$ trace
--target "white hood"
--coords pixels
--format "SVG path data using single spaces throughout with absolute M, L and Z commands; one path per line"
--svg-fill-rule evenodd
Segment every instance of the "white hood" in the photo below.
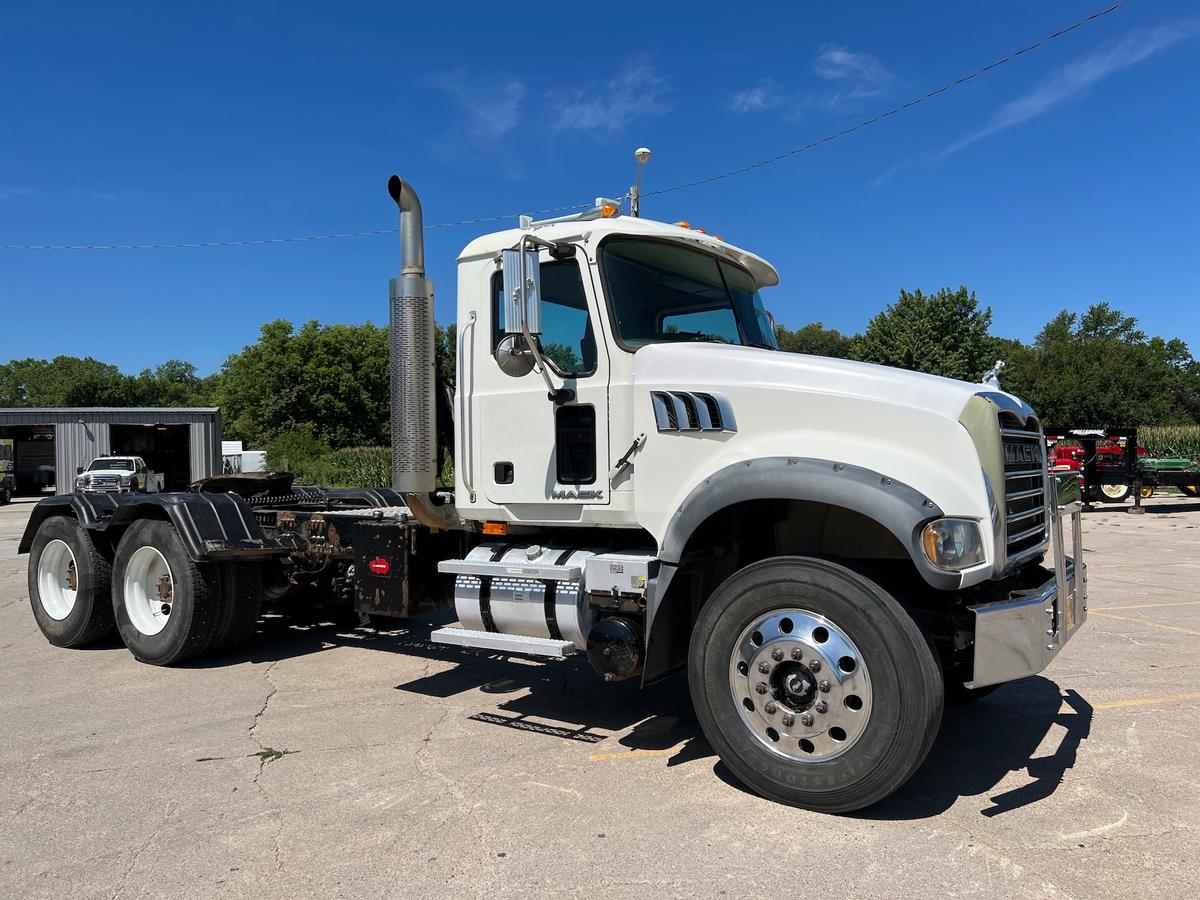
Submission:
M 731 385 L 768 389 L 791 390 L 875 400 L 936 413 L 957 421 L 968 399 L 981 392 L 1000 393 L 987 386 L 880 365 L 804 354 L 774 351 L 750 347 L 697 343 L 651 344 L 638 350 L 634 358 L 637 383 L 706 385 L 716 389 Z

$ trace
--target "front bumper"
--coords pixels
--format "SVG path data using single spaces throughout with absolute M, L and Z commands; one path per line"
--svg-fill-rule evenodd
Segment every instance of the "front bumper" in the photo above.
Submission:
M 1054 572 L 1052 577 L 1036 587 L 1012 592 L 1006 599 L 970 607 L 975 616 L 974 661 L 973 678 L 968 687 L 977 688 L 1031 676 L 1043 670 L 1085 621 L 1087 610 L 1087 572 L 1082 560 L 1081 502 L 1060 505 L 1055 497 L 1049 503 Z M 1070 523 L 1072 553 L 1068 556 L 1063 537 L 1063 519 Z

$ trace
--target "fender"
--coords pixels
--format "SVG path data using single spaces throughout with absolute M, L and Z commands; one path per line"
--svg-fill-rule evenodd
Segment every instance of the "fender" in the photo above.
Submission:
M 925 581 L 936 590 L 954 591 L 961 586 L 961 575 L 937 570 L 927 561 L 920 545 L 920 533 L 927 522 L 945 515 L 940 507 L 925 495 L 901 481 L 866 468 L 824 459 L 792 457 L 772 457 L 747 460 L 724 467 L 695 486 L 670 520 L 660 546 L 661 569 L 647 589 L 646 665 L 643 680 L 649 682 L 669 671 L 670 614 L 658 617 L 687 543 L 694 531 L 713 514 L 736 503 L 752 500 L 792 500 L 816 502 L 849 509 L 879 523 L 896 537 Z
M 148 518 L 165 519 L 171 522 L 179 533 L 189 557 L 197 562 L 209 559 L 236 558 L 242 560 L 268 558 L 287 554 L 287 550 L 265 536 L 249 504 L 237 495 L 211 493 L 107 494 L 78 493 L 49 498 L 40 502 L 31 517 L 18 548 L 20 553 L 26 553 L 41 522 L 54 515 L 74 515 L 83 527 L 106 536 L 112 531 L 119 532 L 136 521 Z
M 34 537 L 43 521 L 54 516 L 73 516 L 82 526 L 91 530 L 102 530 L 117 505 L 119 495 L 98 492 L 55 495 L 41 500 L 36 504 L 27 522 L 25 529 L 18 545 L 18 554 L 25 554 L 29 552 Z

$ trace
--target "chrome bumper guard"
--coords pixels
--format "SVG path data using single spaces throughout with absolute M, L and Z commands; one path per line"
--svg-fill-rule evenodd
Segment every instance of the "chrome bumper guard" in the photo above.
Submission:
M 1081 502 L 1075 501 L 1060 505 L 1058 497 L 1049 497 L 1051 543 L 1053 555 L 1054 576 L 1035 588 L 1012 592 L 1007 599 L 971 607 L 975 617 L 974 662 L 973 679 L 966 687 L 977 688 L 1023 678 L 1042 671 L 1085 621 L 1087 612 L 1087 572 L 1082 560 Z M 1071 555 L 1067 555 L 1063 533 L 1064 518 L 1070 521 Z

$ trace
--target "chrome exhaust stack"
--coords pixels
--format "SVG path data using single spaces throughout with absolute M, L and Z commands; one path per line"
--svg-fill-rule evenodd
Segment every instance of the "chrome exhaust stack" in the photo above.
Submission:
M 452 505 L 438 505 L 433 497 L 437 477 L 436 382 L 435 331 L 432 284 L 425 276 L 422 207 L 411 185 L 394 175 L 388 180 L 388 191 L 400 212 L 401 275 L 389 280 L 389 357 L 392 487 L 402 494 L 413 517 L 434 528 L 463 528 Z

